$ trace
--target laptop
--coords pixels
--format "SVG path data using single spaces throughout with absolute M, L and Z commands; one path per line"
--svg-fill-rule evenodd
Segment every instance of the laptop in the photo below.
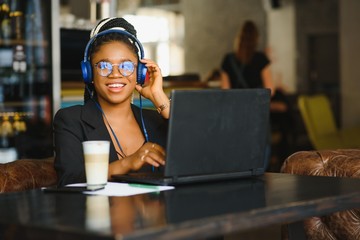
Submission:
M 267 161 L 266 153 L 269 134 L 269 119 L 270 89 L 233 89 L 229 90 L 215 89 L 202 89 L 200 90 L 172 90 L 171 95 L 171 106 L 166 151 L 166 162 L 163 173 L 159 175 L 155 170 L 154 176 L 150 173 L 132 173 L 112 176 L 112 181 L 129 182 L 162 185 L 175 185 L 231 179 L 263 175 Z

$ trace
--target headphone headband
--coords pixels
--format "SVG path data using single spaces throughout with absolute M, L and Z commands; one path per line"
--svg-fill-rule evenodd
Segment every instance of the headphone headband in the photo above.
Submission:
M 112 33 L 117 33 L 122 34 L 128 37 L 136 46 L 138 50 L 138 58 L 139 60 L 144 58 L 144 52 L 143 47 L 141 43 L 135 36 L 128 32 L 124 29 L 119 27 L 115 27 L 110 29 L 109 29 L 96 34 L 89 40 L 86 46 L 84 53 L 84 58 L 82 62 L 81 61 L 81 66 L 83 77 L 85 84 L 88 84 L 92 82 L 92 67 L 90 61 L 90 57 L 88 56 L 90 47 L 97 38 L 104 35 Z M 141 85 L 144 83 L 146 76 L 146 72 L 147 70 L 144 64 L 139 61 L 137 68 L 137 83 Z M 91 35 L 96 32 L 91 31 Z

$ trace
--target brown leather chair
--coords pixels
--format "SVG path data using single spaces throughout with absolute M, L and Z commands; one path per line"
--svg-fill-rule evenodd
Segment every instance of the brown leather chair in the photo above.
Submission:
M 54 167 L 54 159 L 52 156 L 51 158 L 41 159 L 20 159 L 10 163 L 0 164 L 0 193 L 5 192 L 15 192 L 38 188 L 51 186 L 57 184 L 57 176 Z
M 341 149 L 339 150 L 331 150 L 303 151 L 297 152 L 288 157 L 283 164 L 281 170 L 282 173 L 286 173 L 302 175 L 326 176 L 360 178 L 360 149 Z M 329 239 L 333 240 L 337 239 L 341 240 L 360 239 L 360 209 L 354 209 L 335 213 L 327 216 L 312 217 L 303 221 L 302 226 L 307 239 L 318 239 L 325 240 Z M 293 239 L 288 235 L 289 231 L 283 231 L 283 239 Z

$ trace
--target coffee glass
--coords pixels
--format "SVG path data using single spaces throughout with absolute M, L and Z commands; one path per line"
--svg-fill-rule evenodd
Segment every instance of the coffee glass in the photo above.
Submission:
M 86 180 L 87 186 L 90 190 L 93 186 L 95 188 L 100 186 L 104 186 L 107 184 L 108 172 L 109 161 L 110 141 L 85 141 L 82 144 L 83 148 L 85 164 Z

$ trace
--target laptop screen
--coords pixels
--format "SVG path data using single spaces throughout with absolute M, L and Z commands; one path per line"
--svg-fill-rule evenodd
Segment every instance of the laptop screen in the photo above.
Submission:
M 228 174 L 232 173 L 250 175 L 255 172 L 264 172 L 265 156 L 268 138 L 270 93 L 269 89 L 238 89 L 226 90 L 215 89 L 203 90 L 173 90 L 172 95 L 172 102 L 170 115 L 169 130 L 167 142 L 167 162 L 165 168 L 165 175 L 174 177 L 198 175 Z

